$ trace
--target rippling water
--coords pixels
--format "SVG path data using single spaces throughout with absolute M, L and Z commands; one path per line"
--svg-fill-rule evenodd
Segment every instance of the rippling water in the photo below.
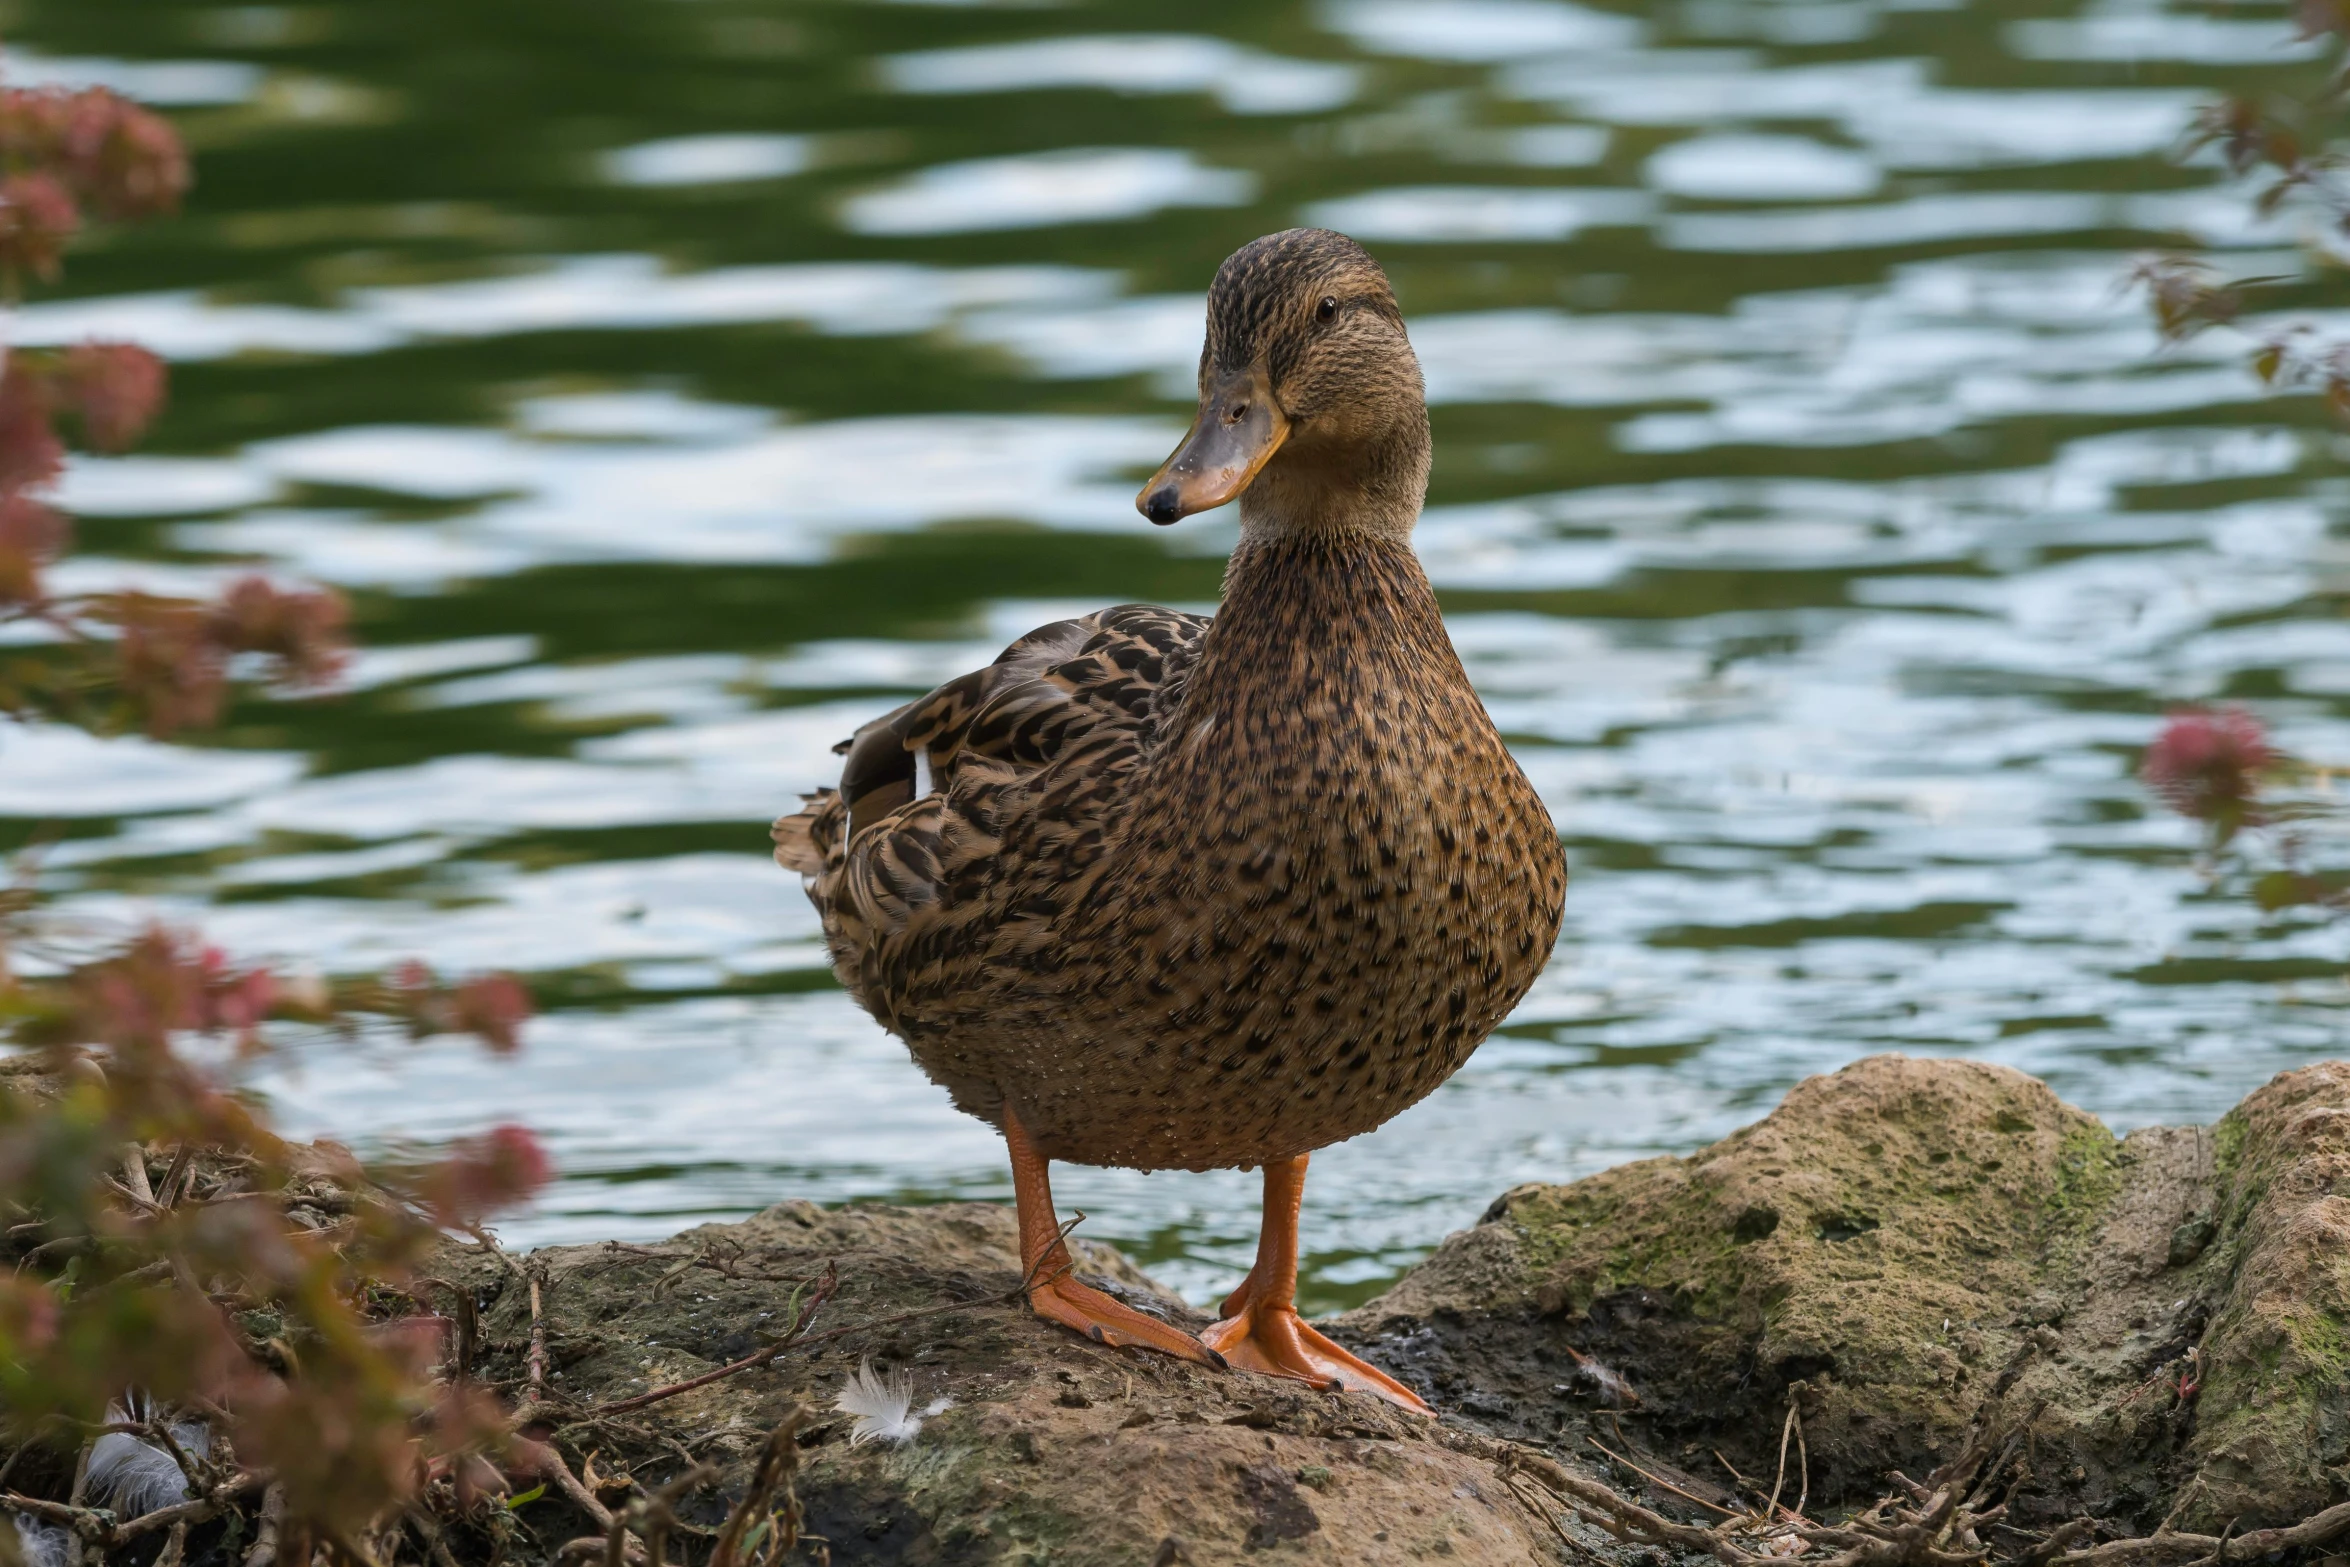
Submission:
M 2272 1071 L 2342 1048 L 2344 932 L 2204 892 L 2184 824 L 2150 811 L 2129 770 L 2168 701 L 2252 699 L 2302 753 L 2350 758 L 2341 444 L 2308 409 L 2266 401 L 2223 341 L 2161 351 L 2122 280 L 2135 253 L 2170 243 L 2218 248 L 2245 272 L 2291 268 L 2292 222 L 2259 223 L 2210 166 L 2172 158 L 2197 101 L 2295 68 L 2281 9 L 1966 0 L 1700 0 L 1615 11 L 1551 0 L 942 7 L 760 0 L 252 5 L 26 0 L 10 32 L 14 77 L 109 82 L 170 107 L 198 149 L 201 189 L 183 220 L 110 240 L 12 323 L 19 342 L 127 335 L 175 360 L 175 408 L 143 454 L 74 468 L 78 582 L 200 583 L 256 561 L 349 590 L 369 649 L 340 701 L 248 704 L 203 747 L 0 732 L 0 815 L 10 838 L 68 817 L 49 875 L 91 913 L 195 915 L 235 949 L 338 970 L 405 957 L 529 971 L 548 1008 L 512 1064 L 455 1045 L 315 1054 L 262 1084 L 301 1128 L 371 1142 L 522 1118 L 547 1134 L 565 1173 L 521 1239 L 652 1235 L 782 1197 L 1007 1195 L 1000 1154 L 830 982 L 806 900 L 766 857 L 765 822 L 837 766 L 827 748 L 857 722 L 1055 616 L 1131 599 L 1209 606 L 1232 521 L 1147 529 L 1129 497 L 1185 423 L 1204 283 L 1238 242 L 1301 221 L 1349 230 L 1389 265 L 1427 369 L 1439 454 L 1420 544 L 1471 672 L 1567 836 L 1576 876 L 1557 959 L 1510 1024 L 1437 1096 L 1377 1133 L 1317 1157 L 1307 1236 L 1317 1302 L 1357 1300 L 1507 1185 L 1692 1146 L 1766 1110 L 1794 1079 L 1879 1049 L 1965 1054 L 2027 1068 L 2117 1124 L 2210 1117 Z M 1060 1196 L 1195 1295 L 1226 1286 L 1251 1254 L 1254 1178 L 1067 1170 Z

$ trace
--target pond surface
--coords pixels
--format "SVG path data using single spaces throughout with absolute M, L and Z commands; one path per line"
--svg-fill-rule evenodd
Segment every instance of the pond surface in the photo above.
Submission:
M 75 467 L 76 581 L 205 582 L 253 561 L 348 590 L 368 649 L 340 700 L 249 703 L 201 747 L 0 732 L 0 815 L 12 840 L 67 818 L 47 874 L 92 914 L 197 916 L 232 950 L 338 971 L 402 959 L 527 971 L 547 1010 L 513 1063 L 455 1044 L 320 1050 L 263 1082 L 298 1128 L 376 1144 L 522 1119 L 547 1135 L 564 1177 L 514 1238 L 648 1237 L 779 1199 L 1008 1197 L 999 1142 L 957 1113 L 830 981 L 810 907 L 767 856 L 766 822 L 835 769 L 834 740 L 1046 619 L 1127 599 L 1210 606 L 1231 519 L 1149 529 L 1130 495 L 1186 423 L 1203 290 L 1219 258 L 1255 234 L 1306 221 L 1352 232 L 1389 266 L 1427 368 L 1439 455 L 1420 545 L 1472 674 L 1566 835 L 1575 875 L 1557 958 L 1512 1021 L 1445 1090 L 1377 1133 L 1319 1155 L 1307 1198 L 1310 1304 L 1359 1300 L 1506 1187 L 1696 1145 L 1768 1110 L 1794 1080 L 1878 1050 L 1976 1056 L 2033 1071 L 2116 1125 L 2212 1117 L 2272 1072 L 2343 1048 L 2345 932 L 2206 891 L 2186 824 L 2151 809 L 2131 771 L 2168 702 L 2250 700 L 2302 754 L 2350 759 L 2344 447 L 2305 406 L 2268 401 L 2218 337 L 2162 352 L 2124 276 L 2153 247 L 2216 247 L 2246 273 L 2290 268 L 2291 221 L 2260 225 L 2211 167 L 2174 158 L 2196 103 L 2297 69 L 2281 9 L 1991 0 L 1689 0 L 1613 11 L 1549 0 L 941 6 L 729 0 L 359 0 L 294 6 L 19 0 L 6 16 L 15 78 L 110 82 L 170 109 L 197 149 L 200 186 L 184 218 L 96 245 L 13 325 L 17 341 L 130 336 L 174 359 L 174 407 L 141 455 Z M 1196 1297 L 1227 1287 L 1251 1255 L 1255 1178 L 1063 1170 L 1061 1200 Z

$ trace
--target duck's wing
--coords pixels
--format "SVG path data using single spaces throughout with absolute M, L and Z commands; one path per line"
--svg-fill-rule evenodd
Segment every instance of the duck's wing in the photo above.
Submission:
M 1040 627 L 1010 645 L 995 661 L 867 724 L 837 749 L 846 757 L 839 786 L 807 795 L 804 809 L 774 824 L 777 861 L 801 874 L 823 918 L 837 973 L 879 1018 L 894 1027 L 902 1000 L 950 962 L 977 962 L 1037 939 L 1062 901 L 1100 857 L 1121 784 L 1177 720 L 1185 684 L 1209 624 L 1207 618 L 1154 606 L 1127 605 Z

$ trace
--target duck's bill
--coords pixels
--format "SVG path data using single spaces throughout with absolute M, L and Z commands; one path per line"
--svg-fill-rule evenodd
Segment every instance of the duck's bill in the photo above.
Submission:
M 1136 496 L 1137 510 L 1160 526 L 1224 504 L 1241 494 L 1288 437 L 1289 424 L 1274 402 L 1264 374 L 1252 372 L 1226 378 L 1204 396 L 1199 415 L 1184 440 Z

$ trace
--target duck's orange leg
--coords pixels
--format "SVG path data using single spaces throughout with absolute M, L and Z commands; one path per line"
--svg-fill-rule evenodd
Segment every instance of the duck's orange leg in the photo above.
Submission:
M 1300 1156 L 1264 1166 L 1264 1213 L 1257 1260 L 1248 1277 L 1223 1303 L 1220 1321 L 1204 1332 L 1201 1339 L 1236 1368 L 1377 1394 L 1415 1413 L 1434 1413 L 1410 1388 L 1356 1357 L 1305 1323 L 1295 1310 L 1298 1228 L 1307 1158 Z
M 1048 1165 L 1007 1100 L 1004 1109 L 1003 1129 L 1010 1153 L 1020 1234 L 1021 1261 L 1031 1307 L 1038 1315 L 1077 1330 L 1097 1342 L 1113 1345 L 1137 1345 L 1221 1368 L 1223 1360 L 1187 1332 L 1134 1309 L 1076 1280 L 1073 1260 L 1060 1231 L 1049 1186 Z

